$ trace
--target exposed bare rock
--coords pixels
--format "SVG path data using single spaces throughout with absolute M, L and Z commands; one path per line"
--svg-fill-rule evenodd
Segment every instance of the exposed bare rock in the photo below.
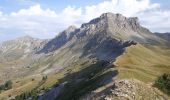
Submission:
M 95 91 L 92 93 L 88 95 L 86 95 L 86 97 L 79 99 L 82 100 L 169 100 L 165 97 L 164 97 L 152 87 L 148 85 L 146 85 L 146 84 L 136 80 L 119 80 L 121 81 L 116 81 L 112 86 L 108 87 L 104 90 L 100 92 L 95 92 Z

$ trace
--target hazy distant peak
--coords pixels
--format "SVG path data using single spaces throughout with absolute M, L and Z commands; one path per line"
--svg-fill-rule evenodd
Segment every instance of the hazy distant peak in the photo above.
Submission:
M 25 35 L 25 36 L 17 38 L 16 40 L 33 40 L 34 38 L 28 35 Z

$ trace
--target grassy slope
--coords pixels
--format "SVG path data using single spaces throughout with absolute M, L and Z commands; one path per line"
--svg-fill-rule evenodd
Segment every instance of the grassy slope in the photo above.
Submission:
M 167 49 L 161 49 L 161 48 L 157 46 L 143 45 L 139 44 L 137 45 L 131 46 L 127 48 L 123 55 L 122 55 L 116 59 L 115 65 L 119 66 L 117 67 L 119 72 L 118 79 L 131 78 L 135 78 L 144 82 L 149 83 L 147 82 L 152 82 L 159 76 L 164 73 L 170 73 L 170 51 Z
M 30 91 L 38 85 L 42 78 L 41 76 L 37 75 L 38 76 L 33 76 L 17 79 L 13 80 L 12 83 L 13 81 L 12 89 L 4 91 L 0 93 L 0 100 L 5 100 L 11 96 L 11 97 L 15 96 L 24 92 Z M 35 80 L 32 80 L 33 79 Z
M 170 56 L 170 50 L 161 49 L 158 47 L 145 46 L 143 45 L 137 44 L 139 45 L 132 46 L 126 49 L 125 53 L 122 56 L 118 57 L 115 63 L 115 64 L 119 66 L 117 67 L 119 72 L 117 79 L 130 78 L 135 78 L 145 82 L 151 82 L 156 79 L 155 78 L 163 73 L 170 73 Z M 58 73 L 52 74 L 48 76 L 48 78 L 44 84 L 40 87 L 38 88 L 47 88 L 51 87 L 55 84 L 59 82 L 57 81 L 62 78 L 68 74 L 69 73 L 74 73 L 79 71 L 87 67 L 87 66 L 92 64 L 92 62 L 86 62 L 89 60 L 80 59 L 78 63 L 72 64 L 68 67 L 64 69 Z M 21 82 L 17 83 L 16 84 L 17 80 L 13 80 L 15 81 L 14 88 L 10 90 L 3 92 L 0 94 L 0 98 L 3 97 L 7 97 L 11 94 L 15 96 L 16 95 L 26 91 L 29 91 L 35 88 L 41 80 L 42 78 L 42 76 L 38 76 L 37 78 L 35 77 L 34 76 L 35 81 L 30 80 L 34 77 L 32 77 L 20 79 L 18 80 Z
M 28 92 L 32 90 L 36 87 L 39 86 L 39 82 L 40 83 L 43 76 L 40 74 L 36 74 L 38 75 L 28 76 L 29 77 L 20 78 L 12 80 L 13 81 L 13 85 L 12 89 L 6 91 L 2 91 L 0 94 L 0 100 L 2 99 L 3 100 L 7 100 L 5 99 L 9 97 L 10 94 L 11 96 L 12 97 L 18 95 L 24 92 Z M 61 71 L 56 73 L 49 74 L 47 79 L 45 83 L 41 85 L 38 89 L 46 88 L 47 89 L 51 87 L 55 84 L 58 83 L 58 80 L 64 77 L 69 73 L 74 73 L 79 71 L 84 68 L 85 68 L 90 65 L 92 64 L 92 62 L 87 60 L 81 59 L 80 60 L 80 61 L 76 63 L 74 63 L 71 65 L 67 67 Z M 34 79 L 34 81 L 31 80 Z

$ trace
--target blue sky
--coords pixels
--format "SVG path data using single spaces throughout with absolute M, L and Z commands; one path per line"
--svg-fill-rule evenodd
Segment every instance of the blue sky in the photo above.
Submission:
M 29 35 L 39 38 L 51 38 L 55 36 L 60 32 L 66 28 L 71 25 L 76 25 L 78 28 L 82 23 L 87 22 L 92 19 L 99 16 L 103 13 L 107 12 L 120 13 L 128 17 L 139 17 L 140 22 L 143 26 L 148 28 L 153 32 L 166 32 L 170 31 L 170 0 L 88 0 L 90 1 L 84 0 L 1 0 L 0 5 L 0 41 L 10 40 L 20 36 Z
M 57 12 L 59 12 L 68 6 L 72 6 L 81 7 L 88 5 L 94 5 L 99 3 L 105 0 L 88 0 L 90 1 L 82 0 L 1 0 L 4 1 L 0 3 L 0 7 L 1 7 L 0 9 L 5 12 L 8 13 L 15 11 L 17 11 L 21 9 L 30 7 L 31 6 L 36 4 L 40 4 L 42 7 L 43 8 L 49 8 L 56 11 Z
M 63 9 L 70 5 L 71 6 L 81 7 L 89 5 L 94 5 L 99 3 L 105 0 L 89 0 L 88 2 L 85 0 L 1 0 L 2 2 L 0 4 L 0 10 L 5 12 L 7 13 L 15 11 L 17 11 L 23 8 L 27 8 L 31 6 L 31 5 L 38 4 L 42 4 L 40 5 L 44 8 L 49 8 L 55 10 L 57 12 L 58 12 Z M 165 9 L 170 9 L 169 3 L 170 5 L 170 0 L 150 0 L 152 4 L 153 3 L 157 3 L 161 4 L 162 8 Z

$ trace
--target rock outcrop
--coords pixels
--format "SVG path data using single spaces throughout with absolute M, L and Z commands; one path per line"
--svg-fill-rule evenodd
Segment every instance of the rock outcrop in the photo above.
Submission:
M 147 100 L 166 100 L 169 98 L 166 98 L 159 93 L 156 89 L 148 85 L 147 84 L 137 80 L 119 80 L 121 81 L 116 81 L 111 85 L 104 90 L 99 92 L 93 91 L 93 92 L 89 94 L 84 97 L 83 97 L 79 100 L 144 100 L 142 99 Z

